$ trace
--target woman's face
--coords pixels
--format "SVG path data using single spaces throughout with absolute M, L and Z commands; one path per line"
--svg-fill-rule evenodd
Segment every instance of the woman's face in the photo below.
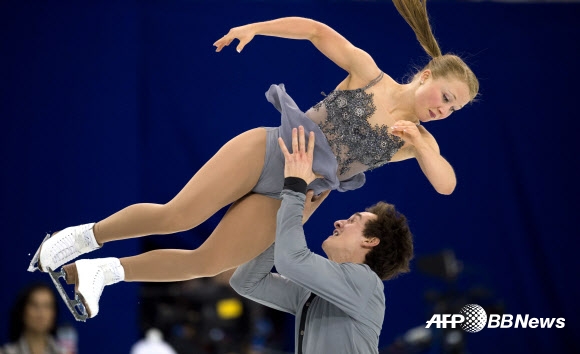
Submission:
M 416 92 L 416 114 L 421 122 L 426 122 L 434 120 L 446 119 L 450 114 L 460 109 L 469 102 L 469 89 L 466 83 L 454 78 L 440 78 L 434 79 L 430 72 L 426 71 L 430 73 L 421 77 L 422 83 L 418 88 Z
M 55 300 L 53 295 L 48 289 L 38 289 L 31 294 L 28 302 L 25 308 L 24 315 L 24 326 L 25 331 L 34 332 L 40 334 L 48 333 L 52 328 L 54 324 L 56 315 L 55 308 Z

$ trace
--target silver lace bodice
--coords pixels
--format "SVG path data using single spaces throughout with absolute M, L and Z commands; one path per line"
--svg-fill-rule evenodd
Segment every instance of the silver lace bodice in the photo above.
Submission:
M 386 125 L 372 127 L 368 120 L 375 112 L 376 108 L 373 101 L 373 93 L 364 92 L 381 80 L 384 74 L 382 73 L 363 88 L 351 90 L 334 90 L 320 102 L 307 111 L 306 115 L 318 125 L 324 134 L 337 159 L 339 179 L 343 180 L 351 177 L 358 173 L 379 167 L 390 161 L 393 156 L 405 143 L 402 139 L 389 133 Z

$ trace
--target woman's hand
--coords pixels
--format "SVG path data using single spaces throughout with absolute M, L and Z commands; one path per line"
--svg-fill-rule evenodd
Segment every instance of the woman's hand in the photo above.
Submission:
M 408 121 L 404 120 L 400 120 L 395 122 L 395 123 L 389 130 L 390 133 L 401 138 L 406 142 L 416 146 L 424 142 L 423 137 L 419 128 L 415 123 Z
M 413 123 L 408 121 L 403 120 L 395 122 L 393 126 L 389 128 L 390 133 L 402 138 L 405 142 L 411 144 L 411 149 L 407 149 L 409 155 L 415 158 L 419 164 L 420 168 L 438 193 L 448 195 L 454 191 L 457 182 L 453 168 L 440 154 L 439 146 L 433 136 L 424 129 L 419 127 Z
M 314 132 L 310 132 L 308 143 L 308 149 L 306 146 L 306 140 L 303 126 L 301 126 L 297 129 L 293 127 L 292 134 L 292 153 L 289 152 L 282 138 L 278 138 L 279 144 L 282 152 L 285 158 L 284 177 L 297 177 L 305 180 L 308 185 L 317 178 L 317 175 L 312 171 L 315 137 Z
M 244 26 L 236 27 L 231 29 L 227 34 L 218 40 L 212 45 L 216 47 L 216 52 L 220 52 L 224 47 L 229 45 L 234 39 L 238 39 L 239 43 L 236 49 L 239 53 L 244 48 L 246 44 L 250 42 L 256 34 L 256 33 L 253 29 L 252 25 L 246 25 Z

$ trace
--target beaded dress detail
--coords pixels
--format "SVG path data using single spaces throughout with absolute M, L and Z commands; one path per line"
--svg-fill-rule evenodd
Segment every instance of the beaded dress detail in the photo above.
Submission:
M 373 86 L 382 79 L 384 74 L 382 73 L 363 88 L 351 90 L 334 90 L 321 101 L 306 112 L 307 116 L 317 124 L 324 133 L 329 144 L 336 157 L 339 168 L 337 172 L 340 180 L 347 179 L 361 172 L 379 167 L 390 161 L 392 157 L 405 143 L 402 139 L 388 132 L 387 126 L 371 126 L 368 120 L 375 112 L 376 108 L 373 101 L 373 94 L 364 91 Z
M 286 91 L 284 84 L 271 85 L 265 96 L 281 114 L 281 124 L 279 128 L 279 135 L 287 146 L 291 147 L 292 129 L 302 125 L 307 135 L 312 131 L 315 135 L 313 171 L 324 176 L 313 181 L 308 187 L 318 194 L 325 190 L 349 191 L 362 187 L 366 180 L 365 171 L 378 167 L 388 162 L 392 157 L 404 144 L 403 140 L 388 133 L 386 126 L 372 127 L 368 120 L 376 110 L 373 100 L 373 94 L 364 92 L 381 80 L 384 74 L 382 73 L 363 88 L 352 90 L 334 90 L 323 100 L 304 113 Z M 283 158 L 281 151 L 278 151 L 279 158 Z

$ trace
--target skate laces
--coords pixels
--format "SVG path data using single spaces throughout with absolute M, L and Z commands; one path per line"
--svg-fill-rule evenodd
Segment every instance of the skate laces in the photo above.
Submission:
M 66 262 L 80 255 L 88 252 L 99 247 L 90 232 L 94 224 L 86 224 L 79 227 L 73 228 L 63 235 L 56 234 L 55 237 L 59 237 L 52 249 L 53 253 L 52 258 L 55 263 L 59 263 Z
M 54 248 L 60 249 L 52 255 L 53 261 L 58 263 L 70 260 L 72 256 L 74 259 L 74 254 L 78 252 L 75 246 L 74 234 L 69 234 L 58 240 Z

